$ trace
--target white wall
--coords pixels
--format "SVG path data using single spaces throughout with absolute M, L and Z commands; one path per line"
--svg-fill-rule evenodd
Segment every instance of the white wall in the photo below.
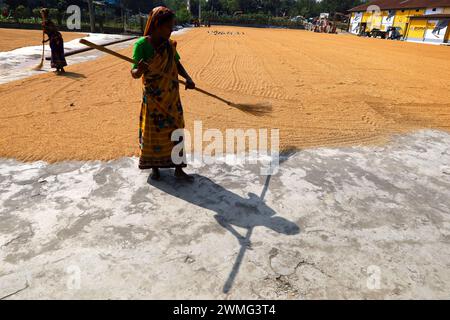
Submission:
M 425 15 L 435 14 L 439 14 L 444 12 L 444 9 L 442 8 L 427 8 L 425 12 Z M 436 9 L 434 12 L 433 9 Z
M 363 14 L 362 12 L 357 12 L 359 13 L 355 13 L 354 17 L 351 18 L 350 25 L 350 29 L 349 31 L 354 34 L 358 34 L 360 29 L 359 27 L 362 20 Z

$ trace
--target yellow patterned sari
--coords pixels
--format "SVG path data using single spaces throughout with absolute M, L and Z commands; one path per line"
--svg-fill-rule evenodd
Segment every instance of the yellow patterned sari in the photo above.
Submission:
M 185 123 L 184 124 L 183 110 L 179 93 L 178 70 L 175 57 L 176 51 L 176 42 L 169 40 L 157 49 L 153 57 L 149 62 L 149 67 L 143 76 L 143 99 L 140 116 L 139 133 L 140 156 L 139 165 L 139 169 L 162 168 L 172 168 L 176 166 L 172 160 L 172 151 L 174 146 L 184 142 L 180 141 L 175 142 L 171 140 L 172 133 L 178 129 L 184 129 Z M 181 168 L 187 165 L 182 163 Z

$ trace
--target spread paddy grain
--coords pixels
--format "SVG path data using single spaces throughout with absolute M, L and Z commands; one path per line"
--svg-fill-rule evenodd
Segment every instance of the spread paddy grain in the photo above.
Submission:
M 10 28 L 0 28 L 0 51 L 8 51 L 23 47 L 30 46 L 37 46 L 42 45 L 42 31 L 40 30 L 8 29 Z M 65 42 L 67 42 L 79 38 L 83 37 L 87 34 L 85 34 L 74 32 L 61 32 Z M 47 35 L 45 38 L 48 39 Z
M 231 107 L 193 91 L 181 91 L 188 130 L 192 129 L 194 120 L 203 120 L 203 129 L 216 128 L 222 130 L 229 128 L 279 128 L 281 148 L 297 148 L 385 143 L 393 133 L 401 133 L 426 128 L 450 130 L 450 48 L 446 47 L 363 38 L 347 35 L 317 34 L 299 30 L 260 29 L 229 27 L 196 28 L 176 37 L 182 61 L 195 80 L 198 86 L 239 104 L 257 104 L 271 107 L 270 111 L 256 114 Z M 70 159 L 83 160 L 107 160 L 138 154 L 137 132 L 141 97 L 141 82 L 130 77 L 130 64 L 109 56 L 97 60 L 69 66 L 65 76 L 46 74 L 0 85 L 0 156 L 28 160 L 44 160 L 52 162 Z M 120 52 L 131 56 L 131 47 Z

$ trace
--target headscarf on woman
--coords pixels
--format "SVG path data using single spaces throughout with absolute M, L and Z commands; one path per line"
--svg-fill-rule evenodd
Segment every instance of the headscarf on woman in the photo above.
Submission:
M 168 8 L 163 6 L 161 6 L 153 8 L 149 15 L 145 29 L 144 34 L 144 36 L 148 36 L 151 35 L 153 30 L 161 24 L 161 21 L 163 21 L 169 17 L 173 17 L 176 15 L 175 14 L 172 10 Z
M 167 19 L 175 17 L 175 13 L 170 9 L 166 7 L 162 6 L 154 7 L 149 14 L 144 33 L 144 36 L 151 36 L 154 30 L 163 23 L 167 21 Z M 168 61 L 169 61 L 166 71 L 170 69 L 173 56 L 175 54 L 173 49 L 171 43 L 176 47 L 177 43 L 175 41 L 170 40 L 165 43 L 159 48 L 155 48 L 156 50 L 161 49 L 166 49 L 169 57 Z

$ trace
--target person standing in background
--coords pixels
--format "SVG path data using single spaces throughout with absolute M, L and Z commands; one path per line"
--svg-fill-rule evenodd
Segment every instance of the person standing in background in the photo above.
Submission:
M 48 37 L 47 41 L 43 39 L 44 43 L 50 42 L 51 54 L 51 67 L 56 69 L 57 74 L 63 73 L 65 72 L 64 67 L 68 65 L 65 59 L 64 46 L 64 42 L 63 38 L 61 34 L 57 29 L 56 25 L 49 19 L 49 11 L 46 7 L 40 10 L 43 22 L 42 25 L 44 32 Z

